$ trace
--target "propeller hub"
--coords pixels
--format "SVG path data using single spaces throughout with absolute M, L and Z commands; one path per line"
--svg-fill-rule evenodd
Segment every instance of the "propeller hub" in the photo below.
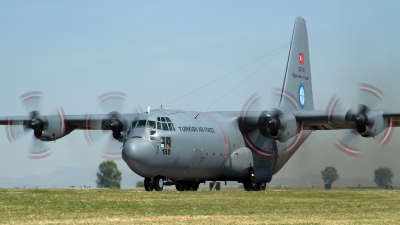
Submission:
M 44 126 L 44 122 L 40 119 L 36 118 L 37 119 L 33 119 L 29 122 L 28 127 L 35 131 L 42 131 Z
M 366 126 L 368 122 L 368 117 L 363 113 L 359 113 L 355 116 L 354 121 L 357 126 Z
M 275 118 L 270 118 L 272 119 L 268 120 L 267 124 L 269 129 L 277 129 L 279 127 L 280 123 L 279 119 Z
M 118 119 L 112 119 L 108 124 L 109 129 L 114 132 L 120 132 L 122 130 L 123 126 L 122 122 Z

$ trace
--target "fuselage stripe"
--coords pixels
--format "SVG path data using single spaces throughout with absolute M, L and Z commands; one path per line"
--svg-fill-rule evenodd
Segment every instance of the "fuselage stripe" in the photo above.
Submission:
M 228 149 L 227 138 L 223 129 L 221 126 L 211 115 L 207 114 L 218 126 L 220 129 L 224 137 L 225 148 L 224 159 L 218 171 L 219 172 L 220 172 L 222 168 L 226 161 L 228 153 Z

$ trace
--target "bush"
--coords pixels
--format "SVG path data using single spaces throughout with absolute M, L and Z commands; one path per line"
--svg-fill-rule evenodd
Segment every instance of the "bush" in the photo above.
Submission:
M 136 187 L 139 188 L 144 187 L 144 181 L 137 181 L 136 183 Z

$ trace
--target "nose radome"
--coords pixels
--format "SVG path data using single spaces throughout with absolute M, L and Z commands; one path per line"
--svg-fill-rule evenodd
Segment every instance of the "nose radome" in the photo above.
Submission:
M 141 138 L 133 138 L 126 141 L 122 151 L 122 158 L 133 171 L 141 175 L 142 171 L 149 171 L 154 161 L 153 159 L 155 155 L 155 147 L 148 141 Z

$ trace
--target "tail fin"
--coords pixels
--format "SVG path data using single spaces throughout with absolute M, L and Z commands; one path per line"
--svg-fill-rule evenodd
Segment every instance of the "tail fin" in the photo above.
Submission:
M 312 83 L 311 75 L 310 60 L 306 22 L 302 17 L 298 17 L 295 21 L 292 37 L 291 45 L 289 53 L 287 65 L 283 87 L 280 94 L 281 96 L 279 104 L 278 102 L 278 107 L 281 111 L 300 110 L 314 110 L 313 102 Z

